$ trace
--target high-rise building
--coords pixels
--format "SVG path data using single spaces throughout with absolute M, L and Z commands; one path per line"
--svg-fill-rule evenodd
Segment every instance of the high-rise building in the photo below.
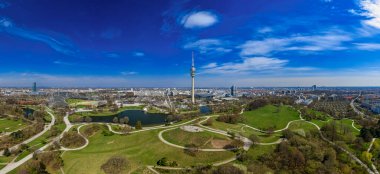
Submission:
M 32 92 L 35 93 L 37 92 L 37 89 L 36 82 L 33 83 Z
M 315 85 L 314 86 L 313 84 L 312 89 L 314 92 L 317 88 L 317 86 Z
M 232 87 L 231 85 L 230 92 L 231 97 L 232 96 L 236 96 L 236 87 L 234 84 Z
M 195 70 L 194 59 L 194 52 L 192 52 L 192 63 L 191 70 L 190 74 L 192 79 L 192 89 L 191 93 L 192 101 L 193 105 L 195 102 L 195 90 L 194 92 L 195 88 L 194 90 L 195 82 L 195 72 L 196 68 Z

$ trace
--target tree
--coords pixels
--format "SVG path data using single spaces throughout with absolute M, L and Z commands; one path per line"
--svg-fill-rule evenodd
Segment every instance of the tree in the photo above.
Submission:
M 118 123 L 119 121 L 118 117 L 114 117 L 113 120 L 114 123 Z
M 4 148 L 3 155 L 7 157 L 11 155 L 11 153 L 9 149 L 10 148 L 6 148 L 5 150 Z
M 31 160 L 26 163 L 26 164 L 22 166 L 19 173 L 24 174 L 48 174 L 47 170 L 46 172 L 46 167 L 41 161 L 37 160 Z
M 361 157 L 366 163 L 370 164 L 371 163 L 372 155 L 372 154 L 366 151 L 364 151 L 363 153 L 362 151 Z
M 137 121 L 135 127 L 135 129 L 142 129 L 142 125 L 141 121 Z
M 107 160 L 107 162 L 102 165 L 101 168 L 106 174 L 117 174 L 126 173 L 127 167 L 129 166 L 129 162 L 124 158 L 123 157 L 115 156 L 116 157 L 111 157 L 111 158 Z
M 119 121 L 120 124 L 124 124 L 124 118 L 120 118 Z
M 185 147 L 184 152 L 189 155 L 192 156 L 196 156 L 199 151 L 199 147 L 195 144 L 186 144 Z
M 252 144 L 256 144 L 260 142 L 260 140 L 258 136 L 254 134 L 251 134 L 249 137 L 249 139 L 254 143 Z
M 124 124 L 128 124 L 129 120 L 129 117 L 124 117 Z
M 233 166 L 234 165 L 228 164 L 220 166 L 212 173 L 215 174 L 243 174 L 244 172 L 238 168 Z
M 203 124 L 206 126 L 212 126 L 213 122 L 213 119 L 209 118 L 206 122 L 206 123 Z
M 90 123 L 92 120 L 92 118 L 88 116 L 85 117 L 85 122 Z
M 168 158 L 164 157 L 162 158 L 159 160 L 158 160 L 156 164 L 160 166 L 167 166 L 168 164 L 167 159 Z

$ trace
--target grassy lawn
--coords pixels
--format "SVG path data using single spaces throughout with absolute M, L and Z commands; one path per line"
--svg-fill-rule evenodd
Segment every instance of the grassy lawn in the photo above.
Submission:
M 295 120 L 299 119 L 299 113 L 294 109 L 288 106 L 279 106 L 279 107 L 272 105 L 268 105 L 263 107 L 262 107 L 252 111 L 247 111 L 243 113 L 244 119 L 245 117 L 246 124 L 256 128 L 263 129 L 265 130 L 269 128 L 280 129 L 285 128 L 289 121 Z
M 213 121 L 212 125 L 208 127 L 210 127 L 216 129 L 224 130 L 225 131 L 240 132 L 243 125 L 237 124 L 231 124 L 223 122 L 216 121 L 217 117 L 213 117 L 208 119 L 212 119 Z
M 300 135 L 305 137 L 307 132 L 310 132 L 312 130 L 316 130 L 317 128 L 313 125 L 304 121 L 299 121 L 291 123 L 290 127 L 289 125 L 289 130 L 290 130 Z
M 28 124 L 24 123 L 21 119 L 16 120 L 5 118 L 1 118 L 0 121 L 0 132 L 12 132 L 22 128 L 26 126 Z
M 281 133 L 274 133 L 270 135 L 265 133 L 262 133 L 246 127 L 242 130 L 242 126 L 243 127 L 245 126 L 241 124 L 232 124 L 216 121 L 216 118 L 209 118 L 214 120 L 212 125 L 208 127 L 210 127 L 226 131 L 234 132 L 240 134 L 245 137 L 248 137 L 253 134 L 257 135 L 262 143 L 269 143 L 277 141 L 282 135 Z
M 225 140 L 230 141 L 230 138 L 226 137 L 226 136 L 206 131 L 200 132 L 188 132 L 184 131 L 179 128 L 178 128 L 163 133 L 163 138 L 171 143 L 183 146 L 187 144 L 194 144 L 200 147 L 201 148 L 214 148 L 211 142 L 211 140 Z
M 134 171 L 141 171 L 146 168 L 146 165 L 155 165 L 158 160 L 164 157 L 171 161 L 176 161 L 181 167 L 202 164 L 206 164 L 221 161 L 233 157 L 235 154 L 231 152 L 199 152 L 195 158 L 184 153 L 183 149 L 174 148 L 163 143 L 159 140 L 157 135 L 160 130 L 155 130 L 153 131 L 149 131 L 128 135 L 124 135 L 103 136 L 102 134 L 98 133 L 90 137 L 90 144 L 83 150 L 66 152 L 62 156 L 64 160 L 64 172 L 68 173 L 85 174 L 90 173 L 94 174 L 99 173 L 104 173 L 100 170 L 100 166 L 104 163 L 111 157 L 117 155 L 127 158 L 130 162 L 130 172 L 135 173 Z
M 342 124 L 342 125 L 346 125 L 350 129 L 353 134 L 357 136 L 358 134 L 359 136 L 360 131 L 359 131 L 352 127 L 352 120 L 350 119 L 344 119 L 340 120 L 335 120 L 338 126 Z M 310 121 L 316 124 L 320 127 L 322 127 L 328 123 L 332 122 L 334 120 L 331 118 L 326 121 L 316 120 L 312 120 Z M 361 129 L 361 126 L 355 123 L 354 122 L 355 127 L 359 129 Z M 338 131 L 340 130 L 339 128 Z
M 273 153 L 273 152 L 277 145 L 271 145 L 265 146 L 255 145 L 257 146 L 253 146 L 248 150 L 248 154 L 254 158 L 255 159 L 256 159 L 260 156 L 265 154 L 269 154 Z

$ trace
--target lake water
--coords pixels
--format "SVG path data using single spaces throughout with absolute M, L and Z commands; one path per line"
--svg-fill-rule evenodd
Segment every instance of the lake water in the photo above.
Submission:
M 199 110 L 200 108 L 200 113 L 205 115 L 210 114 L 211 114 L 211 108 L 210 107 L 205 105 L 206 106 L 200 106 Z
M 32 115 L 34 111 L 33 109 L 29 108 L 23 108 L 24 113 L 24 117 L 27 118 L 28 118 L 28 115 Z
M 134 126 L 135 125 L 137 121 L 141 121 L 142 125 L 147 126 L 158 125 L 165 124 L 167 115 L 158 113 L 149 113 L 145 112 L 142 110 L 126 110 L 124 111 L 119 113 L 115 115 L 109 116 L 91 116 L 92 122 L 100 122 L 113 123 L 113 121 L 114 117 L 123 118 L 128 116 L 129 120 L 128 125 Z

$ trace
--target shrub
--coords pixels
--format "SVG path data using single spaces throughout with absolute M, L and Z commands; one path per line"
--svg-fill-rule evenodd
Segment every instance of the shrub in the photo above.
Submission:
M 65 133 L 64 133 L 63 137 L 60 142 L 61 142 L 61 144 L 65 147 L 79 147 L 85 144 L 85 139 L 78 134 L 79 133 L 73 132 L 67 132 Z
M 199 147 L 197 145 L 193 144 L 186 144 L 185 147 L 184 152 L 189 155 L 192 156 L 196 156 L 199 151 Z
M 233 166 L 234 165 L 228 164 L 227 165 L 223 165 L 218 167 L 213 173 L 214 174 L 244 174 L 244 172 L 238 168 Z
M 107 160 L 107 162 L 102 165 L 101 168 L 106 174 L 119 174 L 126 173 L 127 167 L 128 169 L 129 164 L 128 160 L 122 157 L 114 156 L 116 157 L 111 157 L 111 158 Z

